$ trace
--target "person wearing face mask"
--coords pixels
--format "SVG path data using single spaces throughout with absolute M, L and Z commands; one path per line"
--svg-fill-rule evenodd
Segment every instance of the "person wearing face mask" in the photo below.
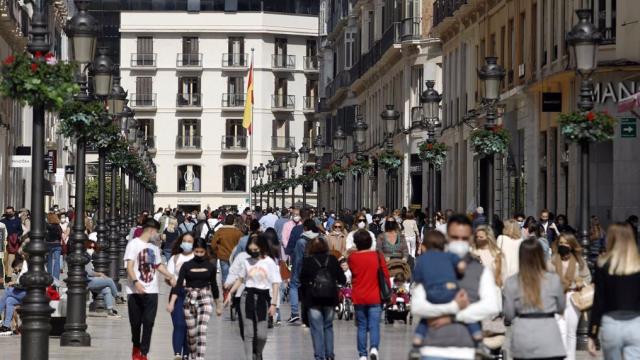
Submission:
M 505 279 L 517 273 L 519 269 L 519 248 L 523 240 L 522 236 L 522 232 L 517 222 L 513 219 L 509 219 L 504 222 L 504 227 L 502 235 L 498 236 L 497 240 L 497 244 L 504 256 L 504 277 Z
M 404 236 L 400 230 L 400 226 L 394 217 L 387 217 L 384 225 L 385 231 L 377 237 L 377 242 L 376 249 L 382 252 L 386 259 L 399 258 L 405 260 L 407 260 L 409 252 L 407 242 L 404 237 Z
M 354 242 L 354 234 L 359 230 L 367 230 L 371 237 L 372 243 L 370 250 L 376 250 L 376 235 L 371 231 L 367 229 L 367 224 L 366 217 L 362 214 L 357 214 L 354 221 L 353 231 L 352 231 L 347 235 L 346 244 L 347 254 L 356 250 L 356 246 Z
M 7 234 L 4 239 L 6 242 L 3 266 L 4 269 L 10 269 L 11 265 L 20 246 L 20 239 L 23 234 L 23 229 L 21 219 L 16 216 L 15 209 L 11 206 L 7 206 L 5 209 L 5 213 L 0 221 L 4 224 Z M 5 281 L 10 281 L 5 274 Z
M 185 290 L 181 288 L 174 292 L 175 297 L 170 297 L 170 301 L 173 298 L 173 311 L 170 311 L 173 326 L 172 339 L 172 345 L 175 356 L 174 360 L 181 360 L 189 355 L 189 346 L 187 340 L 187 327 L 183 310 L 185 298 Z M 171 256 L 167 262 L 167 270 L 177 278 L 183 264 L 193 259 L 193 248 L 194 238 L 192 234 L 188 233 L 180 236 L 172 245 L 171 252 Z
M 550 261 L 555 271 L 560 277 L 566 297 L 566 306 L 563 317 L 559 321 L 559 325 L 565 342 L 567 353 L 566 360 L 575 360 L 577 336 L 577 329 L 580 316 L 580 312 L 573 304 L 571 300 L 571 296 L 574 292 L 591 283 L 591 274 L 587 264 L 582 257 L 582 249 L 574 235 L 567 233 L 562 233 L 553 246 L 553 255 Z
M 382 226 L 381 223 L 382 216 L 377 214 L 372 217 L 372 221 L 369 225 L 368 230 L 373 233 L 375 237 L 376 237 L 383 232 Z
M 185 295 L 185 300 L 181 309 L 184 313 L 187 330 L 190 358 L 197 360 L 204 360 L 206 351 L 207 333 L 207 328 L 210 317 L 213 312 L 213 304 L 215 300 L 216 314 L 219 318 L 222 313 L 222 304 L 219 298 L 219 292 L 216 279 L 216 267 L 208 259 L 208 245 L 205 239 L 199 238 L 192 242 L 193 258 L 181 265 L 179 275 L 175 285 L 171 292 L 170 300 L 166 311 L 173 313 L 178 293 L 181 289 Z
M 250 238 L 246 249 L 250 257 L 243 261 L 237 278 L 230 290 L 225 302 L 225 307 L 230 304 L 235 293 L 244 285 L 244 295 L 238 308 L 245 313 L 243 326 L 244 332 L 244 356 L 243 360 L 262 359 L 262 354 L 267 341 L 267 316 L 276 316 L 276 311 L 281 280 L 280 269 L 274 260 L 268 256 L 269 252 L 269 246 L 267 238 L 263 235 L 259 235 Z
M 104 273 L 98 272 L 95 271 L 92 260 L 85 265 L 88 282 L 87 287 L 90 292 L 101 294 L 104 300 L 107 311 L 107 317 L 117 319 L 121 318 L 114 306 L 115 300 L 119 298 L 117 287 L 114 281 Z M 95 243 L 90 240 L 85 243 L 87 254 L 90 258 L 94 255 L 95 249 Z
M 281 234 L 281 242 L 284 248 L 286 249 L 290 239 L 293 228 L 301 223 L 302 218 L 301 218 L 299 209 L 291 209 L 291 215 L 290 220 L 284 224 Z
M 307 243 L 314 238 L 319 236 L 319 230 L 314 221 L 308 218 L 310 214 L 308 209 L 302 209 L 301 212 L 304 219 L 303 224 L 298 226 L 292 230 L 292 236 L 286 249 L 288 255 L 290 255 L 292 264 L 290 284 L 289 288 L 290 292 L 291 316 L 287 323 L 295 323 L 300 319 L 298 290 L 300 286 L 299 278 L 302 265 L 302 261 L 305 255 L 305 248 Z M 306 314 L 302 312 L 304 321 Z M 297 236 L 298 232 L 301 235 Z
M 412 292 L 411 303 L 411 310 L 414 316 L 426 318 L 429 326 L 428 335 L 418 351 L 423 358 L 442 358 L 443 354 L 448 358 L 471 360 L 476 358 L 475 344 L 465 324 L 470 324 L 492 318 L 499 314 L 501 307 L 501 297 L 491 270 L 482 266 L 479 261 L 469 254 L 472 231 L 472 222 L 463 214 L 450 216 L 447 227 L 448 251 L 457 255 L 465 261 L 466 267 L 464 273 L 458 280 L 458 285 L 460 289 L 453 300 L 445 304 L 433 304 L 427 300 L 428 293 L 422 284 L 417 284 Z M 421 256 L 417 260 L 420 267 L 425 258 Z
M 346 256 L 346 242 L 347 232 L 345 226 L 343 222 L 337 219 L 331 228 L 331 230 L 325 237 L 330 251 L 334 251 L 339 252 L 342 256 Z

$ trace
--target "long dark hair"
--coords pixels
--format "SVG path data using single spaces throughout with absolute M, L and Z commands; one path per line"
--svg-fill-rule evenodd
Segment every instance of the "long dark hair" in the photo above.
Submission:
M 273 228 L 269 228 L 264 231 L 263 236 L 267 239 L 269 247 L 268 255 L 274 259 L 280 259 L 280 243 L 276 232 Z
M 249 246 L 254 243 L 259 249 L 261 257 L 262 256 L 268 256 L 270 255 L 269 250 L 269 245 L 267 237 L 265 234 L 260 234 L 257 236 L 250 236 L 248 240 L 247 245 L 245 249 L 248 253 Z
M 204 257 L 205 259 L 209 259 L 209 257 L 208 244 L 206 240 L 202 238 L 196 238 L 193 244 L 193 249 L 195 252 L 195 249 L 201 249 L 205 250 L 205 254 Z
M 190 232 L 188 232 L 180 235 L 176 241 L 174 243 L 171 252 L 172 255 L 176 255 L 181 253 L 184 251 L 181 247 L 184 237 L 189 236 L 193 238 L 194 240 L 193 245 L 194 243 L 194 249 L 195 247 L 196 237 L 194 233 Z

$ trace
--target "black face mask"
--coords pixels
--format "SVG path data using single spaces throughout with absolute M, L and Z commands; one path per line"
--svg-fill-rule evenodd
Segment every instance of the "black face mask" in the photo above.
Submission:
M 199 262 L 197 263 L 204 262 L 205 260 L 205 256 L 198 256 L 194 255 L 194 261 Z
M 571 248 L 568 246 L 561 245 L 559 246 L 558 247 L 558 254 L 561 256 L 565 256 L 570 254 L 571 252 Z
M 260 256 L 260 251 L 250 251 L 248 252 L 251 257 L 252 258 L 256 259 L 257 258 Z

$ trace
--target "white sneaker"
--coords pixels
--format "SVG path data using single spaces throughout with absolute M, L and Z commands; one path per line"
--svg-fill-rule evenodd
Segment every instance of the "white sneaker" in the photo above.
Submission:
M 360 358 L 359 356 L 359 360 L 367 360 L 369 359 L 365 356 L 361 356 Z
M 369 359 L 372 360 L 378 360 L 378 352 L 377 348 L 371 348 L 369 354 Z

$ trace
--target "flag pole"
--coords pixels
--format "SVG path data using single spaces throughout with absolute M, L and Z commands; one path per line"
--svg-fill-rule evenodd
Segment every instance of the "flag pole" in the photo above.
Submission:
M 253 152 L 254 148 L 253 137 L 253 125 L 254 127 L 253 118 L 253 112 L 254 108 L 253 99 L 252 95 L 251 98 L 246 100 L 251 101 L 251 123 L 249 131 L 248 131 L 250 143 L 249 146 L 250 147 L 249 154 L 249 167 L 248 174 L 250 181 L 249 183 L 252 184 L 253 178 L 252 180 L 251 172 L 253 169 Z M 253 195 L 254 193 L 250 186 L 249 189 L 250 189 L 249 194 L 249 206 L 252 207 L 254 202 Z M 254 61 L 254 48 L 251 48 L 251 62 L 252 68 Z M 253 89 L 249 90 L 253 92 Z M 249 97 L 249 94 L 246 95 Z

